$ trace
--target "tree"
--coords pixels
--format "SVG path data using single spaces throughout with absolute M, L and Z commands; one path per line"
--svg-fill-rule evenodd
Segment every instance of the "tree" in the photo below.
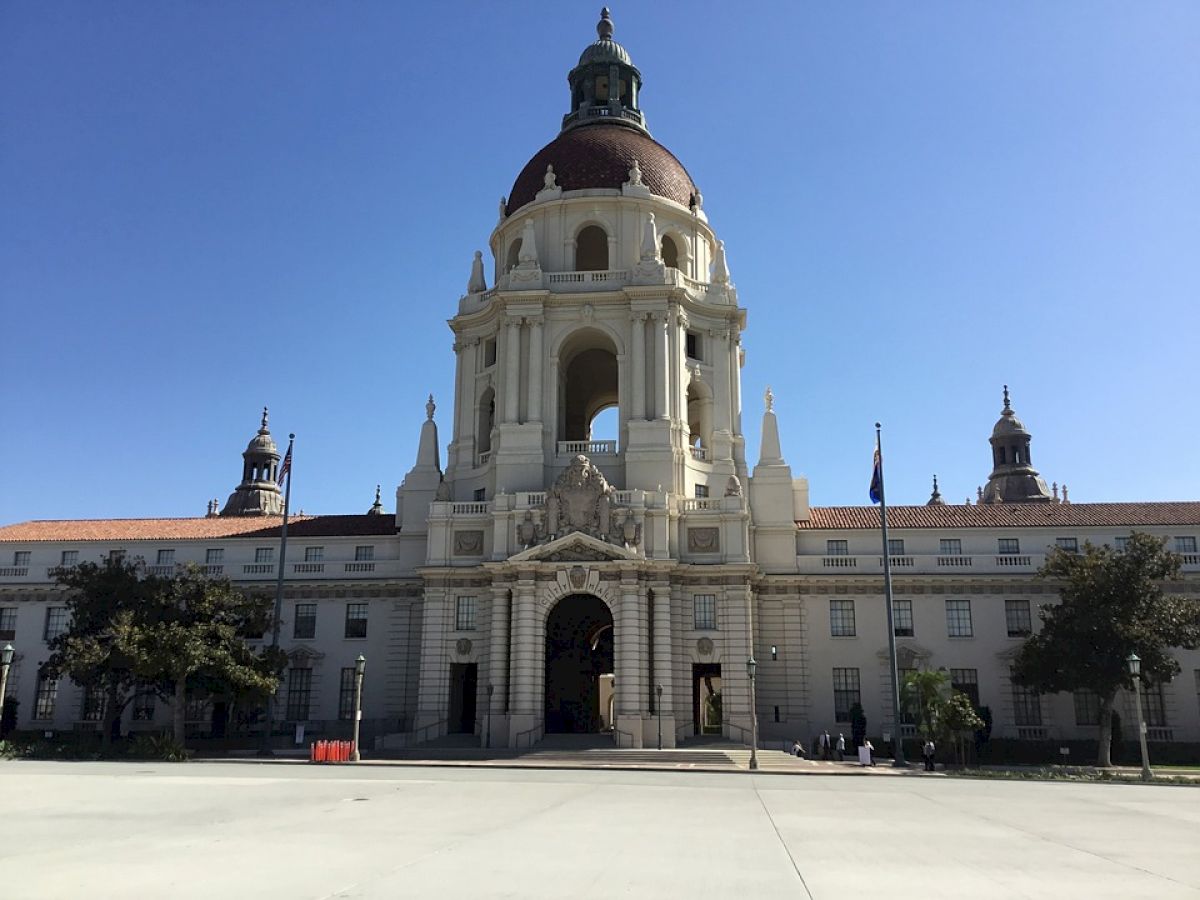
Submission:
M 984 721 L 976 711 L 968 696 L 958 691 L 952 691 L 949 697 L 942 701 L 938 714 L 942 733 L 954 744 L 956 761 L 965 762 L 965 740 L 986 726 Z
M 903 697 L 906 706 L 915 716 L 921 732 L 928 738 L 932 738 L 938 733 L 941 708 L 949 688 L 949 679 L 944 669 L 915 671 L 908 673 L 902 685 Z
M 1200 601 L 1165 594 L 1162 586 L 1178 577 L 1181 557 L 1166 550 L 1164 539 L 1135 531 L 1122 551 L 1086 543 L 1081 554 L 1053 548 L 1037 575 L 1058 583 L 1061 602 L 1041 609 L 1042 629 L 1024 642 L 1013 664 L 1014 681 L 1041 692 L 1092 690 L 1098 695 L 1100 731 L 1097 764 L 1106 767 L 1111 765 L 1111 714 L 1117 690 L 1135 688 L 1126 660 L 1134 652 L 1141 658 L 1141 682 L 1148 684 L 1166 682 L 1181 670 L 1171 652 L 1173 648 L 1193 649 L 1200 645 Z

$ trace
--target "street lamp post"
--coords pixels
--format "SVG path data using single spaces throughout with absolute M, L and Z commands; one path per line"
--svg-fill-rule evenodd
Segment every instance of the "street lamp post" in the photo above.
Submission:
M 1127 660 L 1129 671 L 1134 680 L 1135 703 L 1138 722 L 1138 731 L 1142 765 L 1141 778 L 1146 781 L 1152 781 L 1154 776 L 1149 763 L 1147 741 L 1147 731 L 1144 719 L 1141 698 L 1140 670 L 1141 666 L 1141 660 L 1135 653 L 1131 653 Z
M 491 721 L 493 712 L 492 705 L 492 699 L 494 691 L 494 685 L 490 683 L 486 685 L 486 694 L 488 699 L 487 708 L 486 734 L 485 743 L 485 748 L 490 749 L 490 743 Z
M 361 654 L 355 659 L 355 687 L 352 762 L 359 762 L 361 758 L 359 747 L 360 729 L 362 714 L 362 689 L 365 666 L 365 656 Z
M 758 770 L 758 763 L 756 750 L 758 741 L 758 726 L 756 708 L 755 673 L 757 664 L 752 654 L 747 661 L 747 673 L 749 678 L 750 694 L 751 734 L 751 752 L 749 764 L 749 770 Z
M 6 644 L 0 652 L 0 717 L 2 715 L 7 694 L 6 695 L 7 682 L 11 665 L 14 657 L 14 649 L 10 644 Z
M 658 750 L 663 750 L 662 735 L 662 697 L 664 689 L 662 684 L 657 684 L 656 689 L 657 700 L 656 704 L 657 724 L 657 744 Z

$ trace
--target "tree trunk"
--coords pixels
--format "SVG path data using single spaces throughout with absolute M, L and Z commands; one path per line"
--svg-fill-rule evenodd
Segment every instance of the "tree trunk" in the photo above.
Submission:
M 1112 766 L 1111 755 L 1112 720 L 1112 708 L 1114 700 L 1114 695 L 1100 696 L 1099 709 L 1099 734 L 1097 766 L 1106 768 Z
M 181 676 L 175 679 L 172 715 L 173 735 L 174 741 L 182 748 L 185 743 L 186 682 L 186 678 Z

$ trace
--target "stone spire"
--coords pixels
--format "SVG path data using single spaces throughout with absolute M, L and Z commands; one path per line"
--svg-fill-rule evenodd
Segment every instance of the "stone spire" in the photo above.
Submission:
M 764 392 L 764 402 L 765 406 L 762 423 L 759 465 L 785 465 L 782 455 L 777 419 L 773 409 L 774 395 L 769 385 Z
M 268 427 L 268 409 L 264 406 L 260 428 L 243 453 L 243 472 L 242 481 L 230 496 L 220 512 L 221 516 L 282 515 L 283 501 L 276 478 L 280 456 Z
M 412 533 L 422 533 L 426 532 L 429 508 L 444 480 L 440 464 L 438 429 L 434 417 L 436 406 L 431 393 L 425 406 L 426 420 L 422 422 L 416 461 L 405 477 L 397 492 L 397 524 L 402 530 Z
M 374 501 L 367 513 L 369 515 L 382 515 L 384 511 L 381 501 L 381 485 L 377 484 Z
M 942 506 L 946 505 L 944 500 L 940 494 L 938 482 L 936 474 L 933 477 L 933 481 L 932 492 L 930 498 L 925 505 L 929 506 Z
M 993 455 L 993 470 L 980 496 L 980 502 L 989 504 L 1015 502 L 1051 502 L 1051 494 L 1045 482 L 1031 464 L 1030 450 L 1031 436 L 1011 407 L 1008 385 L 1003 386 L 1003 407 L 990 439 Z

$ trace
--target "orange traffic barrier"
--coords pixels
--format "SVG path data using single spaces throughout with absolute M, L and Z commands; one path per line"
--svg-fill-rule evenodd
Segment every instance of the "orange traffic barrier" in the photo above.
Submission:
M 310 743 L 310 763 L 341 763 L 351 761 L 355 745 L 353 741 L 336 741 L 321 740 Z

